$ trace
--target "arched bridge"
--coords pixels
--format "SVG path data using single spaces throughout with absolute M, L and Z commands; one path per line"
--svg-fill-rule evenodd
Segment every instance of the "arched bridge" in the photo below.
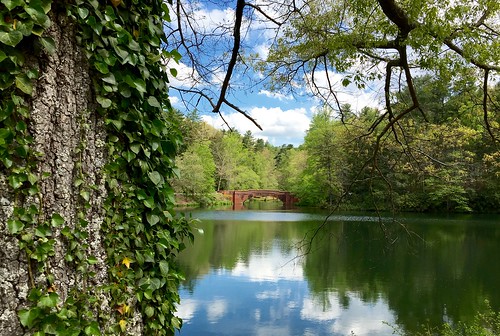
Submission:
M 273 197 L 278 199 L 282 201 L 285 208 L 290 208 L 299 201 L 293 194 L 287 191 L 271 190 L 221 190 L 218 192 L 222 194 L 229 198 L 230 198 L 233 204 L 233 208 L 241 208 L 244 202 L 249 199 L 256 197 Z

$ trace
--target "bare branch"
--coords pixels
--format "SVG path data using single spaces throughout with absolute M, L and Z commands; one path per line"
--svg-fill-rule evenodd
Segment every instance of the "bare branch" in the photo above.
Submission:
M 277 21 L 271 17 L 260 8 L 260 6 L 255 5 L 251 3 L 246 3 L 246 5 L 252 8 L 258 12 L 262 15 L 267 19 L 272 22 L 278 26 L 282 26 L 280 25 L 284 24 Z
M 226 92 L 229 86 L 230 81 L 234 68 L 236 64 L 240 46 L 241 34 L 240 30 L 242 22 L 243 15 L 243 11 L 245 4 L 245 0 L 238 0 L 235 13 L 234 36 L 234 41 L 231 58 L 229 62 L 224 80 L 220 91 L 220 95 L 218 100 L 213 110 L 216 113 L 220 112 L 221 105 L 222 105 L 226 98 Z
M 500 142 L 500 139 L 499 139 L 494 135 L 489 122 L 488 115 L 488 107 L 487 103 L 488 97 L 488 85 L 489 69 L 486 69 L 484 74 L 483 89 L 483 100 L 482 104 L 483 110 L 483 117 L 486 127 L 487 130 L 493 141 L 497 141 Z
M 224 99 L 224 103 L 233 109 L 237 111 L 247 118 L 248 119 L 262 131 L 263 130 L 262 128 L 257 122 L 254 118 L 249 115 L 244 111 L 235 105 Z

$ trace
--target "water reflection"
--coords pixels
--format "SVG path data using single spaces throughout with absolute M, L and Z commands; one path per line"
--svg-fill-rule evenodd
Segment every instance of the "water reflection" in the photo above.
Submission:
M 312 252 L 298 259 L 295 247 L 308 232 L 321 222 L 322 215 L 314 214 L 273 211 L 259 212 L 231 212 L 215 211 L 195 214 L 203 219 L 200 226 L 205 233 L 196 237 L 196 244 L 180 256 L 180 261 L 188 276 L 181 290 L 182 303 L 178 315 L 185 320 L 181 335 L 350 335 L 352 330 L 356 335 L 389 335 L 393 330 L 382 321 L 399 325 L 408 330 L 415 330 L 422 323 L 439 325 L 445 320 L 467 320 L 480 308 L 486 297 L 496 310 L 500 302 L 498 279 L 500 273 L 499 266 L 491 261 L 491 256 L 500 253 L 497 242 L 500 235 L 495 221 L 475 221 L 473 225 L 462 222 L 442 220 L 429 224 L 425 221 L 409 227 L 425 240 L 412 239 L 405 232 L 400 242 L 390 245 L 374 219 L 359 221 L 360 216 L 342 215 L 330 221 L 313 247 Z M 397 236 L 403 229 L 396 225 L 388 228 L 392 236 Z

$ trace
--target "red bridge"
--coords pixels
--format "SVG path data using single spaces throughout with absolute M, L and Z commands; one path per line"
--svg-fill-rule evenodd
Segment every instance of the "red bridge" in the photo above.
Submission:
M 282 201 L 285 208 L 291 208 L 295 203 L 299 201 L 293 194 L 287 191 L 271 190 L 221 190 L 218 192 L 224 195 L 229 199 L 230 198 L 233 204 L 233 209 L 240 209 L 243 207 L 243 203 L 247 200 L 256 197 L 273 197 Z

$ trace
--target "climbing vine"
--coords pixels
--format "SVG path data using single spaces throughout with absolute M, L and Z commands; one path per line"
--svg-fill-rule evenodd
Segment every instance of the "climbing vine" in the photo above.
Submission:
M 77 161 L 74 185 L 79 189 L 80 201 L 75 227 L 65 226 L 65 219 L 57 213 L 42 216 L 36 200 L 42 201 L 37 182 L 47 176 L 34 174 L 38 154 L 31 149 L 33 139 L 27 127 L 30 116 L 27 102 L 33 90 L 33 81 L 38 78 L 38 70 L 26 66 L 21 48 L 28 44 L 34 46 L 36 52 L 56 52 L 56 46 L 52 38 L 44 36 L 51 23 L 49 15 L 53 5 L 51 0 L 0 0 L 0 68 L 1 109 L 0 114 L 0 168 L 8 180 L 14 198 L 14 211 L 7 224 L 10 233 L 18 238 L 20 249 L 25 251 L 28 262 L 31 290 L 27 298 L 33 305 L 19 312 L 20 323 L 37 335 L 93 335 L 126 333 L 133 311 L 141 312 L 145 335 L 172 335 L 182 322 L 175 316 L 175 305 L 179 300 L 177 289 L 182 276 L 175 266 L 174 258 L 183 247 L 183 239 L 192 237 L 187 220 L 173 216 L 173 191 L 167 180 L 174 175 L 174 158 L 181 140 L 176 122 L 168 118 L 166 110 L 170 109 L 168 97 L 168 77 L 176 73 L 162 65 L 167 59 L 179 60 L 180 56 L 176 51 L 166 51 L 167 42 L 163 30 L 163 22 L 169 21 L 167 5 L 160 0 L 110 0 L 77 0 L 65 3 L 67 14 L 76 24 L 78 42 L 84 51 L 91 70 L 92 85 L 97 111 L 106 123 L 107 166 L 102 170 L 106 180 L 107 198 L 103 207 L 106 215 L 101 229 L 107 254 L 110 282 L 102 288 L 90 290 L 74 288 L 63 303 L 52 285 L 54 281 L 46 260 L 54 256 L 54 231 L 58 231 L 67 246 L 66 263 L 76 269 L 83 280 L 92 275 L 88 268 L 97 262 L 96 258 L 83 252 L 87 246 L 87 212 L 90 207 L 92 186 L 85 185 L 85 173 Z M 93 315 L 99 305 L 98 292 L 107 292 L 111 297 L 114 316 Z M 35 274 L 43 274 L 47 284 L 41 288 L 34 279 Z M 81 144 L 74 154 L 84 150 L 85 140 L 81 138 Z

